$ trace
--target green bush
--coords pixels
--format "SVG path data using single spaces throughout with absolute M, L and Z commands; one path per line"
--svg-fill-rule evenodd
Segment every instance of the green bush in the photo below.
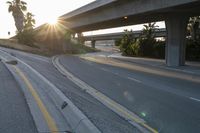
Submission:
M 156 23 L 150 23 L 146 25 L 145 25 L 139 38 L 137 40 L 134 36 L 133 32 L 131 31 L 125 30 L 125 33 L 121 41 L 117 40 L 116 43 L 116 45 L 120 45 L 120 49 L 123 55 L 130 56 L 137 56 L 154 57 L 163 57 L 164 52 L 162 49 L 163 46 L 158 46 L 159 43 L 162 43 L 155 40 L 155 36 L 154 34 L 158 26 L 156 26 Z M 155 50 L 159 50 L 162 52 L 155 52 Z
M 125 33 L 123 37 L 120 42 L 121 43 L 120 46 L 120 51 L 121 51 L 123 55 L 127 56 L 131 56 L 134 55 L 133 47 L 132 46 L 136 40 L 133 35 L 132 31 L 129 31 L 125 30 Z
M 157 58 L 164 59 L 165 57 L 165 46 L 166 42 L 164 41 L 156 41 L 156 43 L 154 45 L 154 57 Z
M 152 36 L 144 37 L 139 37 L 137 40 L 134 36 L 132 32 L 133 31 L 125 31 L 125 33 L 123 37 L 120 41 L 118 39 L 116 42 L 117 45 L 120 45 L 120 50 L 124 56 L 140 56 L 147 57 L 164 58 L 165 56 L 165 42 L 161 41 L 156 41 Z
M 115 46 L 120 46 L 121 44 L 121 39 L 117 39 L 116 41 L 115 39 Z
M 25 30 L 23 31 L 18 33 L 17 36 L 18 42 L 32 47 L 34 46 L 34 40 L 35 42 L 34 36 L 34 32 L 31 30 Z
M 34 45 L 35 37 L 34 28 L 33 30 L 35 23 L 35 19 L 33 18 L 34 16 L 32 13 L 28 12 L 27 13 L 24 17 L 25 17 L 24 21 L 23 30 L 19 31 L 17 34 L 17 36 L 18 42 L 32 47 L 37 47 L 35 46 Z
M 164 41 L 159 41 L 155 39 L 155 35 L 154 34 L 156 30 L 157 25 L 156 27 L 155 23 L 150 23 L 146 25 L 145 24 L 142 33 L 139 38 L 136 39 L 134 36 L 132 31 L 129 31 L 125 30 L 125 33 L 122 39 L 121 40 L 117 40 L 115 43 L 116 46 L 120 45 L 120 49 L 123 55 L 128 56 L 136 56 L 149 57 L 165 59 L 165 46 L 166 42 Z M 186 48 L 186 59 L 189 60 L 196 61 L 200 61 L 200 40 L 197 36 L 194 40 L 194 38 L 187 39 Z
M 149 57 L 153 56 L 154 52 L 154 44 L 156 44 L 156 40 L 151 38 L 140 38 L 139 41 L 139 45 L 138 43 L 139 47 L 138 51 L 139 50 L 138 52 L 140 57 L 141 56 Z
M 196 61 L 200 61 L 200 41 L 195 41 L 191 39 L 189 39 L 187 40 L 186 49 L 186 58 L 187 60 Z
M 132 44 L 132 48 L 133 54 L 132 56 L 139 56 L 140 55 L 139 50 L 140 52 L 139 48 L 140 50 L 140 44 L 138 39 Z

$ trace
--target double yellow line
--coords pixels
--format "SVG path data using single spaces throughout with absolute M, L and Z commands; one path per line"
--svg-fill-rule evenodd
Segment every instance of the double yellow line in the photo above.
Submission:
M 58 132 L 58 129 L 55 123 L 55 122 L 47 110 L 39 96 L 31 84 L 29 80 L 28 80 L 24 74 L 18 67 L 14 66 L 13 66 L 16 71 L 16 72 L 24 82 L 30 92 L 31 93 L 39 108 L 42 113 L 43 116 L 49 128 L 50 132 Z

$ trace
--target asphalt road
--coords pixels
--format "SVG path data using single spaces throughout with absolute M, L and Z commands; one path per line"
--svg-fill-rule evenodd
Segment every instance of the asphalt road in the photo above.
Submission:
M 20 87 L 19 86 L 12 75 L 8 70 L 5 65 L 1 62 L 0 63 L 0 110 L 0 132 L 3 133 L 37 133 L 37 130 L 34 123 L 27 104 Z
M 139 130 L 135 127 L 130 124 L 122 118 L 106 107 L 98 101 L 88 94 L 80 89 L 80 88 L 65 77 L 58 71 L 57 70 L 53 65 L 50 58 L 40 56 L 26 53 L 14 50 L 8 49 L 3 49 L 8 52 L 25 62 L 31 66 L 44 76 L 59 89 L 84 113 L 95 125 L 103 133 L 139 133 Z
M 124 69 L 107 65 L 99 64 L 84 60 L 77 57 L 67 56 L 61 56 L 60 61 L 64 67 L 76 76 L 95 88 L 109 97 L 119 103 L 133 112 L 137 113 L 141 117 L 148 122 L 151 126 L 155 128 L 162 133 L 193 133 L 200 132 L 200 112 L 199 114 L 200 106 L 200 90 L 199 88 L 200 84 L 198 83 L 171 77 L 167 77 L 148 73 Z
M 61 56 L 60 61 L 63 66 L 77 77 L 115 101 L 135 113 L 146 121 L 152 127 L 156 129 L 161 133 L 196 133 L 200 132 L 200 91 L 199 87 L 200 83 L 182 79 L 182 78 L 169 77 L 141 71 L 124 69 L 125 68 L 115 67 L 110 65 L 100 64 L 85 60 L 75 56 Z M 12 50 L 6 50 L 30 65 L 43 75 L 54 84 L 87 116 L 102 132 L 109 133 L 133 133 L 138 132 L 138 130 L 103 105 L 87 93 L 83 91 L 69 80 L 58 72 L 51 63 L 51 59 L 48 58 L 16 51 Z M 157 71 L 163 71 L 160 67 Z M 134 69 L 135 65 L 136 64 L 132 63 Z M 149 67 L 144 65 L 141 67 Z

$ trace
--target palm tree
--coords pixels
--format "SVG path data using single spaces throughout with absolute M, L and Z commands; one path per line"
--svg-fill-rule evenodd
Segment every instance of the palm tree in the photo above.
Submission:
M 35 19 L 33 18 L 34 16 L 32 13 L 28 12 L 25 17 L 24 25 L 24 29 L 27 30 L 32 30 L 35 24 Z
M 33 18 L 34 16 L 32 13 L 28 12 L 27 13 L 24 18 L 24 26 L 22 31 L 17 34 L 18 42 L 24 44 L 31 46 L 34 46 L 35 37 L 35 33 L 33 28 L 34 28 L 35 23 L 35 19 Z
M 155 36 L 155 31 L 156 31 L 158 27 L 155 22 L 151 23 L 150 23 L 143 25 L 144 27 L 142 31 L 142 35 L 146 38 L 151 39 L 149 38 L 154 38 Z
M 24 26 L 24 14 L 23 12 L 27 10 L 27 6 L 26 8 L 27 3 L 23 1 L 19 0 L 15 0 L 11 1 L 7 1 L 7 4 L 9 4 L 8 11 L 10 13 L 12 13 L 15 23 L 16 29 L 17 27 L 18 32 L 21 32 L 23 30 Z
M 191 17 L 188 24 L 188 28 L 189 34 L 190 34 L 192 39 L 194 40 L 198 39 L 197 30 L 200 29 L 200 16 L 194 16 L 196 17 Z

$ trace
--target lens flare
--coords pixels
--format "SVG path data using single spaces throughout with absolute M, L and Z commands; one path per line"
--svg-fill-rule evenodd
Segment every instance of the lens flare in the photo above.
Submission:
M 48 20 L 48 24 L 53 25 L 57 24 L 57 20 L 58 22 L 57 18 L 51 18 Z

